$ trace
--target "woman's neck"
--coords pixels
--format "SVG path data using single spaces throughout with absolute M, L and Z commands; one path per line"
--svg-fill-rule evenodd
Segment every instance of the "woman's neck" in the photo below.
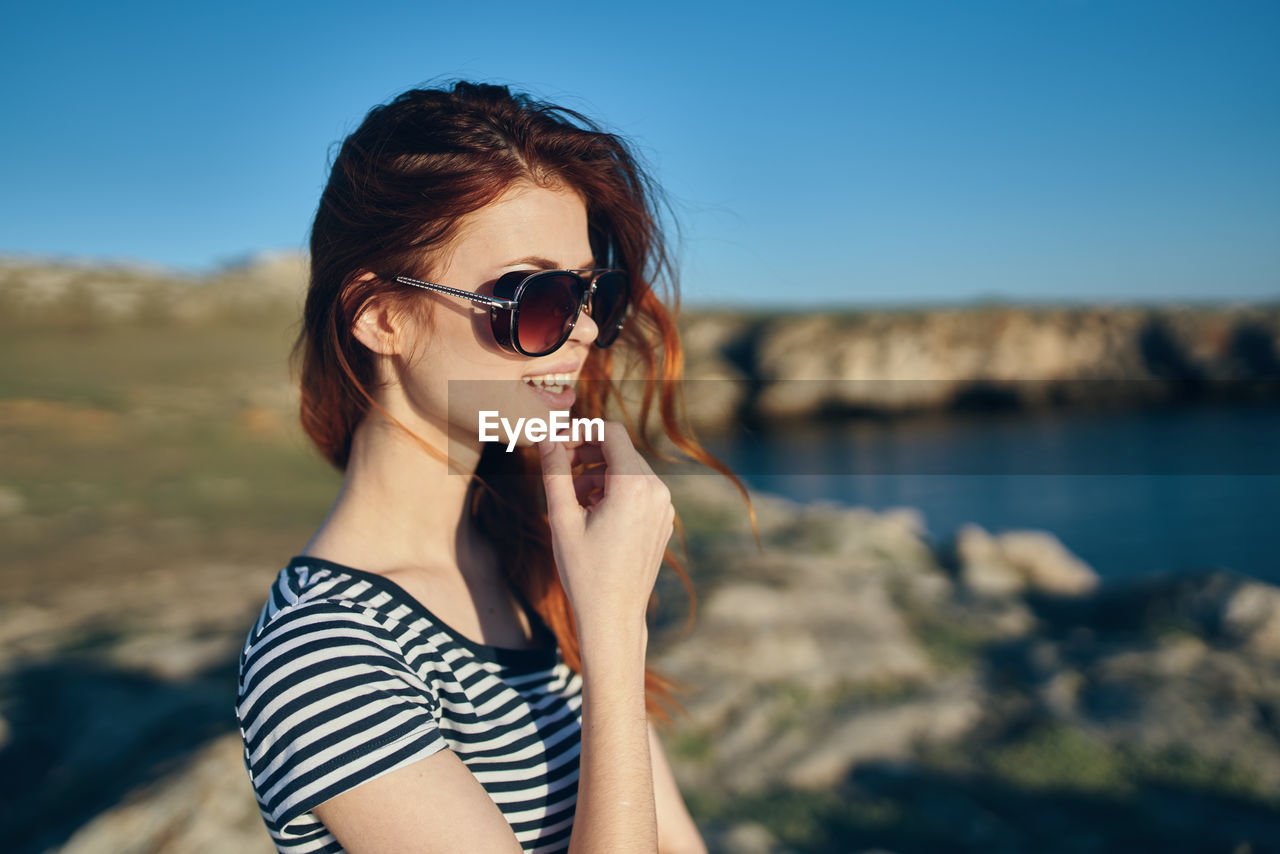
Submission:
M 472 530 L 466 510 L 469 489 L 480 454 L 479 446 L 469 447 L 450 440 L 445 431 L 424 423 L 414 424 L 414 433 L 434 448 L 448 448 L 449 463 L 431 454 L 398 427 L 371 413 L 355 430 L 343 484 L 328 516 L 305 547 L 303 553 L 375 572 L 411 568 L 462 568 L 474 563 L 483 551 Z

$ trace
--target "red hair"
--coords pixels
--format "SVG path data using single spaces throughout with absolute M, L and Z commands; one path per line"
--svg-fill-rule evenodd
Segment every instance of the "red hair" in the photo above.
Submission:
M 313 442 L 336 469 L 345 470 L 355 429 L 371 409 L 382 411 L 369 391 L 377 379 L 375 355 L 356 340 L 351 329 L 361 309 L 376 295 L 398 299 L 406 290 L 368 272 L 387 271 L 428 278 L 427 265 L 445 249 L 463 217 L 486 206 L 518 182 L 573 188 L 587 205 L 589 241 L 597 266 L 628 270 L 632 301 L 627 327 L 610 349 L 592 347 L 581 373 L 580 396 L 573 408 L 574 417 L 600 417 L 619 395 L 613 380 L 615 356 L 630 355 L 642 373 L 645 390 L 629 431 L 640 448 L 654 450 L 643 429 L 656 402 L 663 431 L 680 451 L 730 478 L 746 498 L 744 486 L 678 422 L 678 389 L 684 366 L 673 312 L 678 309 L 677 289 L 658 225 L 656 190 L 624 142 L 576 112 L 511 93 L 506 87 L 460 82 L 447 89 L 413 89 L 374 109 L 342 145 L 320 200 L 310 238 L 311 273 L 302 326 L 293 351 L 301 366 L 301 423 Z M 471 517 L 503 556 L 506 574 L 555 634 L 567 665 L 580 672 L 580 652 L 572 612 L 554 564 L 536 448 L 508 454 L 485 447 L 472 484 Z M 646 671 L 646 698 L 650 714 L 667 719 L 663 704 L 672 700 L 672 683 L 650 670 Z M 694 602 L 693 588 L 684 567 L 669 548 L 663 560 L 679 574 Z M 659 280 L 669 285 L 673 310 L 668 310 L 654 289 Z

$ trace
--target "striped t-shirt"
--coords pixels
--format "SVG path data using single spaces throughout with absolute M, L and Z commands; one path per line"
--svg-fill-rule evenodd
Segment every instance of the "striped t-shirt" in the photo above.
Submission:
M 341 845 L 310 810 L 340 793 L 448 747 L 465 763 L 506 817 L 526 852 L 559 852 L 567 849 L 576 803 L 579 763 L 582 687 L 580 677 L 566 666 L 556 645 L 519 651 L 477 644 L 458 634 L 395 583 L 381 576 L 310 557 L 298 557 L 280 572 L 240 657 L 237 714 L 245 746 L 244 758 L 266 826 L 280 852 L 342 852 Z

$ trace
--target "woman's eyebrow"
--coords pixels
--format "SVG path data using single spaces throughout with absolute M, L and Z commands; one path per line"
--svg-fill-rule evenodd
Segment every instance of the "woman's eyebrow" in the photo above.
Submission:
M 529 256 L 522 258 L 510 261 L 500 266 L 505 267 L 510 267 L 524 265 L 531 265 L 539 268 L 548 270 L 563 269 L 559 264 L 552 260 L 539 256 Z M 574 269 L 591 269 L 595 266 L 593 258 L 581 267 L 571 268 Z

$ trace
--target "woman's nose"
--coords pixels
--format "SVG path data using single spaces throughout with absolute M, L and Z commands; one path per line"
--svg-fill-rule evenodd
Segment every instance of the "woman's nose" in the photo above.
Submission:
M 589 298 L 580 312 L 570 336 L 570 340 L 579 340 L 589 344 L 594 342 L 598 336 L 599 332 L 598 326 L 591 315 L 591 298 Z

